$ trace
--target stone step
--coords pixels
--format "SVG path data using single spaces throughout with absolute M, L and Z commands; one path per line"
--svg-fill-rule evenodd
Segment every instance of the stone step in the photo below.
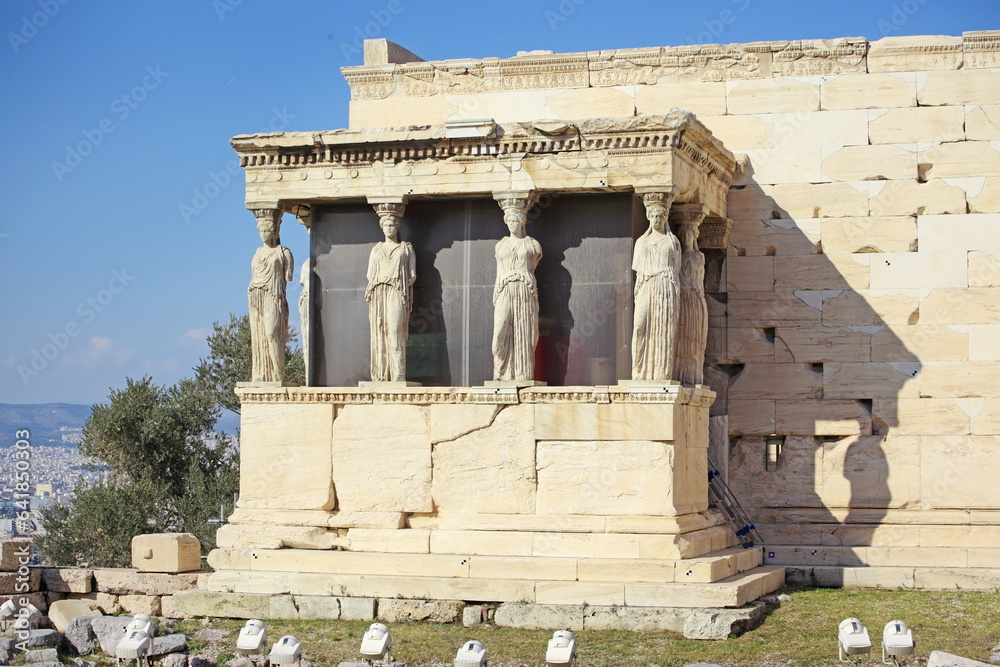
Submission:
M 1000 568 L 938 567 L 880 567 L 788 566 L 787 571 L 787 583 L 796 585 L 842 587 L 938 589 L 995 590 L 1000 587 Z
M 873 546 L 793 546 L 771 545 L 764 549 L 764 563 L 791 566 L 899 567 L 953 567 L 988 568 L 1000 565 L 1000 548 L 967 547 Z
M 674 583 L 711 583 L 754 568 L 762 564 L 763 553 L 760 547 L 747 550 L 738 547 L 717 551 L 701 557 L 686 559 L 573 557 L 569 556 L 526 556 L 402 553 L 381 553 L 303 549 L 215 549 L 210 556 L 209 564 L 217 570 L 239 570 L 368 575 L 395 575 L 486 579 Z
M 329 595 L 359 597 L 399 597 L 413 599 L 463 600 L 469 602 L 527 602 L 541 604 L 577 604 L 646 607 L 737 607 L 780 588 L 784 583 L 784 568 L 775 566 L 760 566 L 713 583 L 672 582 L 668 583 L 644 583 L 529 579 L 515 580 L 429 576 L 419 576 L 251 571 L 219 571 L 207 578 L 205 590 L 228 593 L 251 593 L 275 595 Z
M 767 544 L 800 545 L 859 546 L 949 547 L 959 544 L 969 547 L 995 547 L 1000 544 L 1000 525 L 938 525 L 914 524 L 830 523 L 798 524 L 780 523 L 766 523 L 756 520 L 756 526 Z

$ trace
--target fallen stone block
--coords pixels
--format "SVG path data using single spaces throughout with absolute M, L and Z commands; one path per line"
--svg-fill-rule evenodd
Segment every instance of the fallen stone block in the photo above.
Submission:
M 63 638 L 63 634 L 51 629 L 34 629 L 29 631 L 28 639 L 24 643 L 27 648 L 52 648 L 57 647 Z
M 42 649 L 34 649 L 26 651 L 25 656 L 25 660 L 30 663 L 43 662 L 53 662 L 60 665 L 59 660 L 58 651 L 54 648 L 46 648 Z
M 64 568 L 43 568 L 41 572 L 41 579 L 45 590 L 54 592 L 69 593 L 90 593 L 93 588 L 93 570 L 87 570 Z
M 187 650 L 187 642 L 185 634 L 172 634 L 161 637 L 155 637 L 149 655 L 152 656 L 158 656 L 176 653 L 182 653 Z
M 48 617 L 53 627 L 60 632 L 65 633 L 73 619 L 83 616 L 100 616 L 102 613 L 96 601 L 67 599 L 53 602 L 48 611 Z
M 88 655 L 96 650 L 99 646 L 97 638 L 91 625 L 92 621 L 101 616 L 76 616 L 69 623 L 64 632 L 64 652 L 80 655 Z
M 178 573 L 201 570 L 201 553 L 199 540 L 191 533 L 160 533 L 154 534 L 136 535 L 132 540 L 132 566 L 143 572 Z
M 157 662 L 158 667 L 188 667 L 188 656 L 180 653 L 170 653 Z
M 83 659 L 84 658 L 76 657 L 71 664 L 70 662 L 70 667 L 97 667 L 97 663 L 95 662 Z
M 0 664 L 7 665 L 13 658 L 18 651 L 15 639 L 4 637 L 0 637 Z
M 119 617 L 105 616 L 96 618 L 91 621 L 91 626 L 96 636 L 102 651 L 107 654 L 113 656 L 118 645 L 125 636 L 127 627 L 132 620 L 132 617 Z
M 737 636 L 757 627 L 762 623 L 767 614 L 767 606 L 763 603 L 751 603 L 750 605 L 733 609 L 693 609 L 685 620 L 683 631 L 684 637 L 690 639 L 713 640 L 725 640 L 731 635 Z
M 942 651 L 933 651 L 928 658 L 927 663 L 927 667 L 993 667 L 987 663 L 982 662 L 947 653 Z

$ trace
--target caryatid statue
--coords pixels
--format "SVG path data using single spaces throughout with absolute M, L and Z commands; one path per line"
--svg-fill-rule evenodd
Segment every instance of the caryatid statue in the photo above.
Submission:
M 632 345 L 632 380 L 667 381 L 673 379 L 673 372 L 678 323 L 679 277 L 681 258 L 680 244 L 668 226 L 669 209 L 673 198 L 669 193 L 645 193 L 643 197 L 649 227 L 635 244 L 632 268 L 636 274 L 634 292 L 634 323 Z
M 411 243 L 399 241 L 399 232 L 405 203 L 378 203 L 375 207 L 385 239 L 375 245 L 370 254 L 367 275 L 368 282 L 365 297 L 368 304 L 371 342 L 371 380 L 377 382 L 405 382 L 406 368 L 406 345 L 408 334 L 408 323 L 412 302 L 412 286 L 416 278 L 415 255 Z
M 253 211 L 257 221 L 257 225 L 263 244 L 255 253 L 251 263 L 252 277 L 248 292 L 252 355 L 252 382 L 283 382 L 285 353 L 288 331 L 288 306 L 286 296 L 286 284 L 293 279 L 294 262 L 291 252 L 280 244 L 279 232 L 282 213 L 280 209 L 257 209 Z
M 683 204 L 674 207 L 671 217 L 677 224 L 682 250 L 680 273 L 680 291 L 678 329 L 674 376 L 681 383 L 694 385 L 703 383 L 703 370 L 708 328 L 708 315 L 704 289 L 705 259 L 697 244 L 700 225 L 705 215 L 705 207 L 700 204 Z
M 537 284 L 534 272 L 542 256 L 541 245 L 525 232 L 528 211 L 535 202 L 532 197 L 499 197 L 498 201 L 504 212 L 504 220 L 510 233 L 495 245 L 497 271 L 493 295 L 494 311 L 494 325 L 492 347 L 494 362 L 494 381 L 534 380 L 535 350 L 539 338 L 538 321 L 539 306 Z

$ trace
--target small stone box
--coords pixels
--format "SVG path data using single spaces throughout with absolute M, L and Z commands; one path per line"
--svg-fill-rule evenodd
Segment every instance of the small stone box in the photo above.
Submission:
M 132 541 L 132 565 L 141 572 L 177 573 L 201 570 L 201 556 L 199 540 L 193 535 L 188 533 L 137 534 Z

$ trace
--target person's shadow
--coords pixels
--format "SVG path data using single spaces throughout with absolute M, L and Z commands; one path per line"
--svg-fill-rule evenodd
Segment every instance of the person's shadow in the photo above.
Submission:
M 887 512 L 916 503 L 914 475 L 920 476 L 906 442 L 892 433 L 898 425 L 897 400 L 912 393 L 921 364 L 889 327 L 914 322 L 919 315 L 916 297 L 871 292 L 867 281 L 871 264 L 886 258 L 865 234 L 850 235 L 850 218 L 824 217 L 822 205 L 810 211 L 786 210 L 777 205 L 769 187 L 754 183 L 751 165 L 728 193 L 733 226 L 726 252 L 707 251 L 710 321 L 710 340 L 706 361 L 706 380 L 719 394 L 711 414 L 728 422 L 728 482 L 766 542 L 766 562 L 796 566 L 795 582 L 829 585 L 843 584 L 835 569 L 815 570 L 823 566 L 863 566 L 872 564 L 863 550 L 877 543 Z

